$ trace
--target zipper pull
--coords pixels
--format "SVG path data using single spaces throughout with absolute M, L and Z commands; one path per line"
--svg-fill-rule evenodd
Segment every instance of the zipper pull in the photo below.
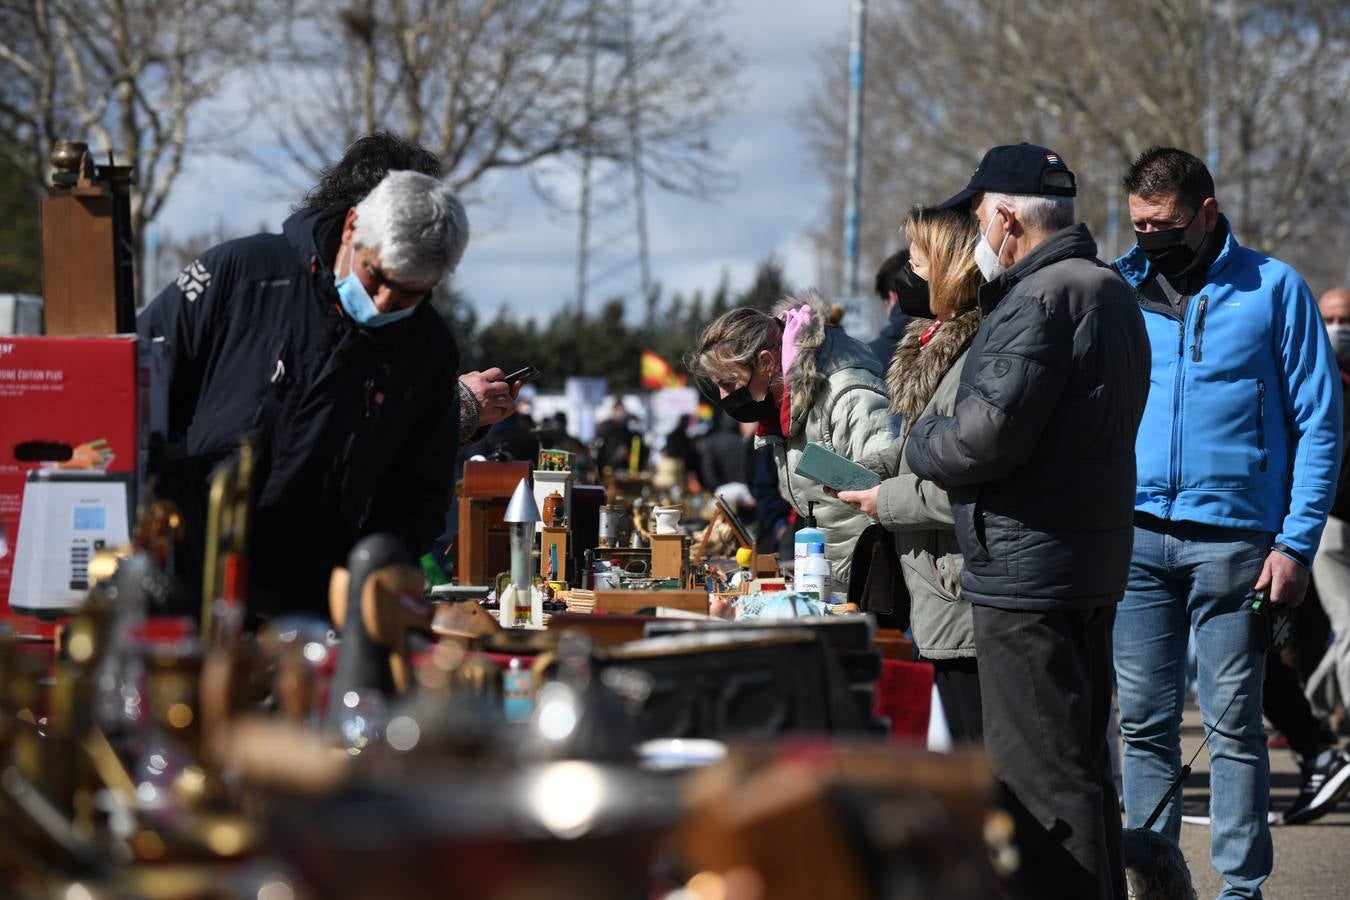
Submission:
M 1199 299 L 1199 309 L 1193 335 L 1194 341 L 1192 348 L 1192 361 L 1199 362 L 1203 357 L 1202 345 L 1203 337 L 1203 331 L 1207 310 L 1208 295 L 1202 295 Z

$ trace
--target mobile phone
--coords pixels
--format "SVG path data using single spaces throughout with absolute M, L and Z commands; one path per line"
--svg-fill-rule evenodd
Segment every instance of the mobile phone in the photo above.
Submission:
M 513 384 L 517 381 L 531 381 L 536 379 L 542 375 L 541 371 L 532 365 L 528 365 L 518 370 L 503 377 L 503 380 L 509 384 Z

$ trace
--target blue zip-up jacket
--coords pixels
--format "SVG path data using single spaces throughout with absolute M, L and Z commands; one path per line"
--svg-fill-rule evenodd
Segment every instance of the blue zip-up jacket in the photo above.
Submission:
M 1136 511 L 1163 519 L 1270 532 L 1305 566 L 1313 558 L 1335 493 L 1341 457 L 1342 398 L 1338 368 L 1313 295 L 1299 274 L 1287 264 L 1238 244 L 1225 218 L 1219 217 L 1226 243 L 1206 274 L 1206 284 L 1192 295 L 1181 317 L 1150 282 L 1153 267 L 1137 246 L 1115 262 L 1116 269 L 1138 292 L 1152 349 L 1151 386 L 1138 437 Z

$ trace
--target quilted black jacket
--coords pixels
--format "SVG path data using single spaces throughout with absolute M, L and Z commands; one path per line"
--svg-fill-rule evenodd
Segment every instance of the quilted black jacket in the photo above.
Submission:
M 1012 609 L 1057 610 L 1089 608 L 1119 601 L 1125 588 L 1132 546 L 1135 491 L 1135 438 L 1146 400 L 1150 373 L 1150 347 L 1135 295 L 1121 278 L 1096 258 L 1096 246 L 1085 225 L 1057 231 L 1006 272 L 981 289 L 979 299 L 984 317 L 963 367 L 954 415 L 922 417 L 913 427 L 905 455 L 914 472 L 948 487 L 965 566 L 961 579 L 962 595 L 973 603 Z

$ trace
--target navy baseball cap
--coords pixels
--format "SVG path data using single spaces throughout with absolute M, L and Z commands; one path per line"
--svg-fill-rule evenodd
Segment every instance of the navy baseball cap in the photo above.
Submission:
M 967 208 L 975 194 L 987 191 L 1006 194 L 1027 195 L 1076 196 L 1076 179 L 1058 154 L 1048 148 L 1025 143 L 997 146 L 987 152 L 974 172 L 966 188 L 939 205 L 939 208 Z M 1047 184 L 1047 177 L 1052 173 L 1063 173 L 1067 178 L 1052 178 Z

